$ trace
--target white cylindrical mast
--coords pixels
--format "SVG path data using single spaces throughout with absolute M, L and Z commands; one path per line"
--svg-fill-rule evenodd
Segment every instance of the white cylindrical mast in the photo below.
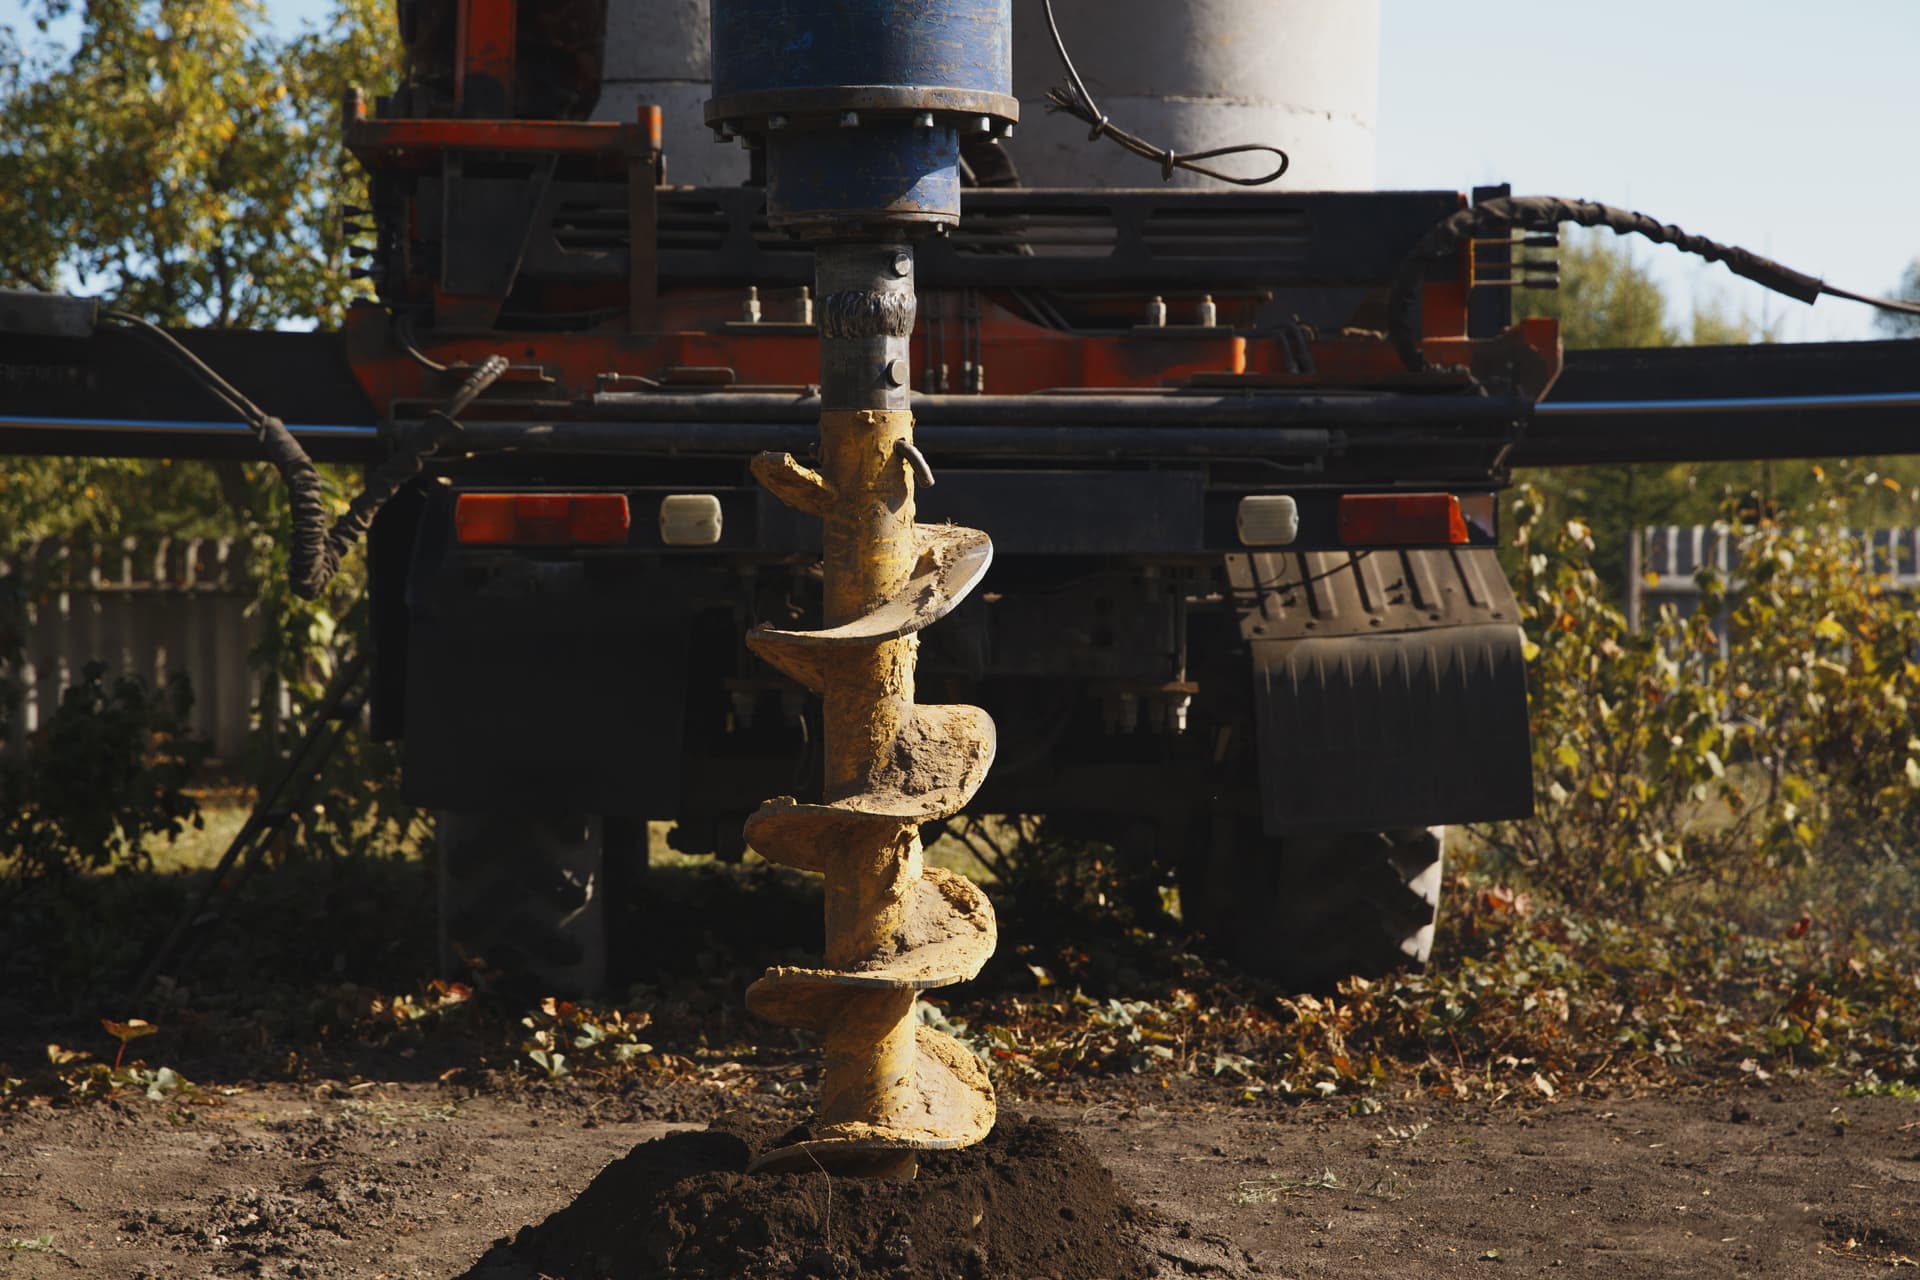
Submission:
M 745 182 L 749 171 L 749 154 L 734 143 L 718 143 L 704 121 L 705 102 L 712 96 L 710 11 L 708 0 L 608 0 L 606 45 L 601 97 L 594 119 L 630 121 L 639 105 L 662 107 L 668 184 L 683 186 L 732 186 Z
M 1294 163 L 1280 185 L 1296 189 L 1367 189 L 1373 187 L 1381 6 L 1374 0 L 1053 0 L 1063 34 L 1091 93 L 1115 123 L 1159 145 L 1187 152 L 1246 142 L 1268 142 L 1288 150 Z M 630 119 L 638 104 L 658 104 L 664 111 L 669 182 L 679 185 L 735 185 L 748 175 L 748 156 L 736 146 L 715 143 L 703 120 L 703 103 L 711 92 L 708 0 L 609 0 L 603 92 L 596 119 Z M 1045 111 L 1046 90 L 1064 80 L 1039 0 L 1015 0 L 1015 86 L 1023 116 L 1011 149 L 1024 185 L 1039 187 L 1158 187 L 1159 170 L 1108 141 L 1089 143 L 1085 123 Z M 1221 163 L 1256 173 L 1265 159 L 1257 155 Z M 1216 185 L 1182 172 L 1176 185 Z
M 1161 146 L 1188 152 L 1244 143 L 1269 143 L 1289 152 L 1293 165 L 1280 185 L 1296 190 L 1373 188 L 1381 9 L 1374 0 L 1053 0 L 1068 50 L 1099 107 L 1114 123 Z M 1010 146 L 1025 185 L 1051 187 L 1155 187 L 1162 184 L 1158 169 L 1108 141 L 1089 143 L 1086 123 L 1045 110 L 1047 90 L 1065 82 L 1040 0 L 1016 0 L 1016 90 L 1023 109 L 1018 134 Z M 1266 157 L 1255 155 L 1219 162 L 1236 173 L 1258 174 Z M 1219 185 L 1183 172 L 1173 180 L 1183 186 Z

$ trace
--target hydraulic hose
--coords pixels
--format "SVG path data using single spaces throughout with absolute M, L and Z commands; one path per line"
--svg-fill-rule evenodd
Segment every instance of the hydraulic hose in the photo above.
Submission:
M 417 427 L 407 446 L 395 452 L 371 474 L 366 487 L 329 528 L 321 478 L 315 464 L 278 418 L 267 418 L 262 437 L 268 456 L 288 484 L 291 513 L 290 576 L 295 593 L 305 599 L 315 599 L 338 572 L 343 556 L 365 535 L 381 508 L 402 488 L 420 474 L 426 459 L 458 438 L 463 430 L 456 417 L 506 371 L 508 361 L 496 355 L 481 361 L 442 408 L 432 411 Z
M 1920 315 L 1920 304 L 1867 296 L 1844 290 L 1745 249 L 1729 246 L 1635 212 L 1591 201 L 1553 197 L 1494 198 L 1460 210 L 1440 222 L 1419 241 L 1396 272 L 1389 298 L 1389 334 L 1404 367 L 1417 372 L 1433 368 L 1421 348 L 1421 283 L 1429 264 L 1448 259 L 1468 240 L 1509 236 L 1514 230 L 1544 232 L 1566 223 L 1610 230 L 1619 235 L 1635 234 L 1728 267 L 1731 271 L 1766 288 L 1811 305 L 1823 294 L 1859 302 L 1889 311 Z
M 385 503 L 421 471 L 427 458 L 462 434 L 456 417 L 506 372 L 508 361 L 493 355 L 476 365 L 450 399 L 418 424 L 409 440 L 374 471 L 365 489 L 351 501 L 347 511 L 329 525 L 323 478 L 309 454 L 279 418 L 270 414 L 237 389 L 165 329 L 127 311 L 106 310 L 101 318 L 129 326 L 153 339 L 255 432 L 265 459 L 274 466 L 288 488 L 290 513 L 290 582 L 295 594 L 306 600 L 317 598 L 338 572 L 343 556 L 362 538 Z

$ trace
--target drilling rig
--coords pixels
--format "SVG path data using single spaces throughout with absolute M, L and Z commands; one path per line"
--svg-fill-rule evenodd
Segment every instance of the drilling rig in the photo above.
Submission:
M 931 1140 L 904 1120 L 918 1107 L 941 1135 L 978 1133 L 992 1102 L 940 1043 L 902 1026 L 912 993 L 970 974 L 993 947 L 992 911 L 974 889 L 922 866 L 919 829 L 959 810 L 1038 815 L 1179 877 L 1183 913 L 1247 966 L 1303 986 L 1427 955 L 1441 875 L 1435 825 L 1525 817 L 1532 803 L 1524 663 L 1515 602 L 1497 566 L 1498 496 L 1516 465 L 1900 452 L 1920 396 L 1913 341 L 1563 354 L 1552 323 L 1511 314 L 1515 285 L 1551 281 L 1554 227 L 1571 220 L 1653 235 L 1808 300 L 1821 282 L 1604 206 L 1478 191 L 1369 191 L 1378 7 L 1368 2 L 1065 0 L 654 3 L 650 0 L 405 0 L 406 76 L 390 94 L 345 97 L 344 143 L 370 177 L 371 202 L 355 214 L 375 290 L 337 333 L 148 332 L 81 300 L 0 293 L 0 451 L 275 460 L 310 495 L 312 460 L 365 465 L 370 489 L 344 528 L 304 497 L 295 545 L 310 586 L 367 530 L 371 600 L 366 693 L 374 734 L 403 742 L 406 794 L 440 814 L 445 942 L 558 990 L 603 984 L 654 820 L 688 853 L 761 853 L 828 877 L 825 963 L 771 973 L 751 999 L 767 1017 L 826 1030 L 830 1068 L 821 1139 L 847 1167 L 898 1173 Z M 1247 140 L 1291 153 L 1278 182 L 1238 186 L 1275 175 L 1261 153 L 1203 157 Z

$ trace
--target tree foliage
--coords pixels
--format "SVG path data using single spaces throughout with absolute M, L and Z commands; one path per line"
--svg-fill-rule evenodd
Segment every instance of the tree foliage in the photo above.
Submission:
M 157 690 L 134 678 L 107 679 L 104 664 L 93 662 L 65 693 L 49 724 L 22 758 L 0 760 L 0 878 L 67 874 L 114 864 L 143 865 L 149 858 L 146 841 L 155 835 L 171 838 L 202 824 L 196 803 L 185 791 L 207 749 L 186 727 L 192 696 L 182 677 Z
M 1777 325 L 1745 312 L 1734 312 L 1717 296 L 1695 300 L 1685 332 L 1672 322 L 1666 295 L 1633 240 L 1602 231 L 1581 231 L 1567 238 L 1555 255 L 1561 265 L 1558 290 L 1520 290 L 1515 295 L 1516 313 L 1555 318 L 1560 324 L 1563 343 L 1569 350 L 1660 347 L 1682 345 L 1739 345 L 1776 340 Z
M 1920 316 L 1897 312 L 1881 311 L 1876 316 L 1876 325 L 1886 336 L 1898 338 L 1920 337 Z M 1916 258 L 1907 267 L 1893 293 L 1894 297 L 1914 302 L 1920 302 L 1920 258 Z
M 339 144 L 339 102 L 348 84 L 383 85 L 392 79 L 398 56 L 391 14 L 379 0 L 337 0 L 327 26 L 285 38 L 268 33 L 258 0 L 92 0 L 81 13 L 78 42 L 68 58 L 21 48 L 0 84 L 0 274 L 12 285 L 51 290 L 79 286 L 158 322 L 258 328 L 293 322 L 336 322 L 354 293 L 341 208 L 364 203 L 365 186 Z M 44 25 L 59 6 L 41 0 L 27 9 Z
M 1556 255 L 1560 264 L 1560 287 L 1555 290 L 1524 290 L 1515 292 L 1515 313 L 1556 318 L 1560 323 L 1563 342 L 1568 349 L 1659 347 L 1676 345 L 1681 337 L 1667 320 L 1665 295 L 1647 267 L 1636 257 L 1630 243 L 1605 232 L 1584 232 L 1566 238 Z
M 364 177 L 341 145 L 340 104 L 349 85 L 384 93 L 396 79 L 400 53 L 391 0 L 335 0 L 324 23 L 289 34 L 274 32 L 257 0 L 26 0 L 30 31 L 0 30 L 0 285 L 93 294 L 160 324 L 245 328 L 336 324 L 365 285 L 353 280 L 343 211 L 367 203 Z M 285 586 L 284 548 L 288 521 L 284 491 L 270 467 L 72 458 L 0 459 L 0 555 L 32 539 L 179 535 L 240 537 L 252 543 L 263 641 L 253 660 L 267 676 L 267 698 L 286 698 L 300 724 L 354 639 L 346 619 L 363 595 L 364 573 L 353 561 L 321 602 L 297 601 Z M 335 852 L 358 838 L 412 823 L 391 794 L 392 752 L 357 741 L 337 754 L 329 769 L 382 785 L 322 787 L 323 794 L 355 797 L 351 810 L 329 801 L 298 814 L 282 847 Z M 60 714 L 84 729 L 139 728 L 146 713 L 132 686 L 106 688 L 96 680 L 75 686 Z M 29 765 L 51 771 L 17 799 L 16 812 L 59 827 L 57 782 L 87 762 L 48 739 L 30 744 Z M 74 846 L 90 864 L 138 853 L 138 831 L 111 838 L 94 832 Z M 251 772 L 264 779 L 287 746 L 283 721 L 264 715 Z M 72 10 L 78 36 L 61 48 L 46 33 Z
M 379 91 L 396 79 L 399 52 L 390 5 L 381 0 L 337 0 L 325 24 L 286 36 L 271 32 L 259 0 L 94 0 L 77 10 L 78 34 L 70 47 L 56 47 L 43 34 L 72 7 L 61 0 L 29 0 L 22 11 L 41 34 L 0 29 L 0 286 L 94 293 L 155 322 L 245 328 L 335 323 L 364 285 L 353 281 L 341 211 L 365 203 L 365 181 L 340 144 L 340 100 L 350 84 Z M 0 461 L 0 553 L 33 538 L 245 534 L 245 503 L 238 468 L 119 460 L 17 458 Z

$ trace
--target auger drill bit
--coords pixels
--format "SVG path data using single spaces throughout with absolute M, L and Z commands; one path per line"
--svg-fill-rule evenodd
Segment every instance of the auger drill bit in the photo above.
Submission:
M 918 632 L 948 614 L 978 583 L 991 563 L 991 540 L 977 530 L 916 524 L 911 411 L 873 407 L 872 370 L 884 370 L 883 392 L 906 387 L 909 339 L 914 323 L 913 254 L 905 244 L 821 244 L 817 267 L 823 377 L 819 472 L 784 454 L 760 456 L 753 468 L 764 485 L 787 504 L 823 520 L 824 630 L 755 629 L 747 639 L 755 653 L 823 697 L 826 802 L 768 801 L 746 826 L 747 839 L 765 858 L 825 876 L 825 962 L 821 968 L 773 968 L 748 990 L 748 1006 L 760 1017 L 822 1033 L 826 1054 L 817 1120 L 804 1140 L 764 1155 L 757 1169 L 815 1168 L 863 1176 L 912 1177 L 918 1151 L 967 1146 L 984 1138 L 995 1122 L 994 1094 L 982 1064 L 952 1038 L 917 1023 L 912 1009 L 919 992 L 972 978 L 995 948 L 996 926 L 990 903 L 965 877 L 923 864 L 920 825 L 957 814 L 980 788 L 994 756 L 995 730 L 984 710 L 965 706 L 922 706 L 914 701 Z
M 993 723 L 976 707 L 918 706 L 914 689 L 918 633 L 950 612 L 987 572 L 992 544 L 980 531 L 916 524 L 915 475 L 928 473 L 912 442 L 910 347 L 916 312 L 913 239 L 959 225 L 961 140 L 1003 137 L 1019 117 L 1011 77 L 1011 0 L 713 0 L 713 91 L 705 116 L 721 139 L 741 138 L 764 157 L 768 224 L 815 244 L 821 411 L 818 472 L 781 453 L 756 459 L 755 474 L 784 502 L 823 521 L 823 628 L 814 632 L 758 628 L 747 639 L 756 653 L 824 699 L 824 803 L 771 799 L 746 825 L 747 840 L 766 858 L 824 875 L 826 947 L 820 968 L 773 968 L 748 991 L 749 1008 L 767 1019 L 820 1032 L 826 1051 L 817 1118 L 805 1138 L 760 1158 L 755 1167 L 911 1178 L 919 1151 L 967 1146 L 986 1137 L 994 1121 L 994 1096 L 982 1065 L 954 1040 L 915 1023 L 917 993 L 972 978 L 992 952 L 997 931 L 987 899 L 963 877 L 923 865 L 920 824 L 957 814 L 980 788 L 995 752 Z

